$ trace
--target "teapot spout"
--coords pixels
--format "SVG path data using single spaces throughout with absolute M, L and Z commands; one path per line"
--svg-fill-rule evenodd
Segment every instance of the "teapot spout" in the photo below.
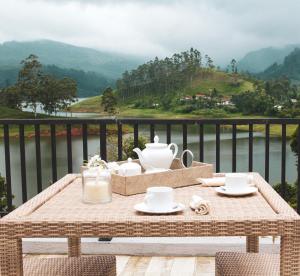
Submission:
M 139 148 L 134 148 L 133 150 L 138 156 L 140 162 L 143 167 L 144 167 L 144 161 L 143 157 L 142 152 Z

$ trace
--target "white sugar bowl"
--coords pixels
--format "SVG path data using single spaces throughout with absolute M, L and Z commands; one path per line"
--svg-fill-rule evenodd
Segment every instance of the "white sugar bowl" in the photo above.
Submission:
M 129 157 L 127 162 L 120 165 L 118 170 L 118 174 L 124 176 L 129 176 L 140 175 L 142 171 L 141 166 L 138 164 L 134 162 L 133 162 L 131 158 L 130 159 Z

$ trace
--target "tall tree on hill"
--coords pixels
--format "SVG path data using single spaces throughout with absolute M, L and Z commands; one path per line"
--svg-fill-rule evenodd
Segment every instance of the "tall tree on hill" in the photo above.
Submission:
M 187 84 L 191 84 L 195 75 L 202 65 L 202 58 L 201 53 L 192 47 L 189 51 L 174 54 L 172 57 L 167 57 L 164 59 L 159 59 L 157 56 L 155 59 L 148 62 L 129 72 L 127 71 L 123 74 L 121 79 L 117 81 L 117 95 L 123 101 L 137 97 L 154 96 L 165 97 L 169 92 L 177 91 L 184 88 Z M 211 68 L 213 65 L 211 59 Z
M 111 115 L 114 115 L 116 112 L 117 100 L 116 96 L 113 91 L 111 87 L 109 87 L 105 89 L 102 95 L 101 102 L 101 104 L 104 109 L 104 111 Z
M 230 63 L 231 66 L 231 70 L 232 74 L 236 74 L 237 72 L 237 63 L 235 59 L 233 58 Z
M 26 103 L 26 106 L 30 106 L 33 110 L 36 117 L 37 104 L 38 105 L 40 94 L 40 86 L 42 73 L 41 70 L 42 64 L 38 61 L 38 57 L 32 54 L 20 63 L 23 65 L 23 66 L 19 72 L 17 83 L 17 85 L 23 98 Z

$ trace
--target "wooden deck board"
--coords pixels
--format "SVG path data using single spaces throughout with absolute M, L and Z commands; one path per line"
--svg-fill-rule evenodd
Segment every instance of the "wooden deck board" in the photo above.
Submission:
M 180 276 L 184 275 L 187 276 L 211 276 L 215 275 L 215 268 L 214 257 L 152 257 L 130 256 L 117 256 L 117 275 L 120 276 Z M 35 255 L 27 254 L 24 256 L 25 258 L 32 257 L 40 258 L 49 257 L 66 257 L 66 255 Z

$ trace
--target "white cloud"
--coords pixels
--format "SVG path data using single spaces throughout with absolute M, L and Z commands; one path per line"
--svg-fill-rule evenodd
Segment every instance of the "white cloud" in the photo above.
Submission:
M 149 57 L 169 55 L 175 52 L 184 50 L 192 46 L 210 55 L 220 63 L 226 63 L 233 57 L 239 58 L 247 52 L 258 48 L 272 46 L 281 46 L 292 43 L 300 43 L 300 38 L 297 30 L 300 23 L 300 18 L 297 13 L 300 9 L 300 1 L 291 0 L 281 1 L 267 0 L 263 1 L 253 0 L 236 1 L 222 0 L 206 0 L 202 1 L 190 0 L 185 1 L 157 0 L 122 0 L 72 0 L 0 0 L 0 41 L 15 40 L 29 40 L 46 38 L 107 51 L 112 51 Z

